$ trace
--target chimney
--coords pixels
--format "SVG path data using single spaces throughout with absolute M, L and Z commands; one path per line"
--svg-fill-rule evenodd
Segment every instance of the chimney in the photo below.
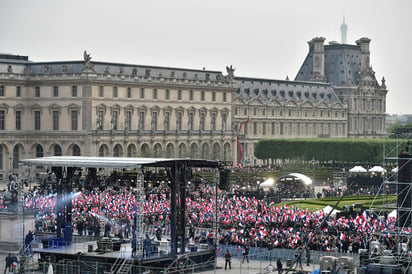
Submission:
M 359 47 L 360 45 L 361 53 L 361 72 L 365 71 L 366 69 L 370 68 L 370 53 L 369 46 L 371 39 L 367 38 L 363 37 L 365 38 L 361 38 L 355 42 Z
M 323 82 L 325 81 L 324 72 L 324 44 L 325 38 L 321 37 L 317 37 L 312 39 L 312 40 L 308 42 L 310 49 L 313 53 L 313 66 L 311 78 L 311 81 L 318 81 Z

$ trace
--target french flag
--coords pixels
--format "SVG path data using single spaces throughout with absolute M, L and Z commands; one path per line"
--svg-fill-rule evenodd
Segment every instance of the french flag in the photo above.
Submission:
M 361 217 L 364 221 L 367 220 L 369 220 L 368 212 L 365 210 L 364 210 Z

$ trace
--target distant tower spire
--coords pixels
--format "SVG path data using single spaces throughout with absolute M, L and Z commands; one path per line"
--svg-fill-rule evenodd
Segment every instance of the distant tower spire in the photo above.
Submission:
M 343 23 L 342 23 L 340 28 L 341 32 L 341 42 L 342 44 L 346 44 L 347 42 L 347 29 L 348 29 L 346 24 L 345 23 L 345 16 L 343 16 Z

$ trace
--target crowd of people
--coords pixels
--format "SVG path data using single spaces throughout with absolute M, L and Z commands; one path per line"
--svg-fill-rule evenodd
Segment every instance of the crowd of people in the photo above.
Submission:
M 360 249 L 367 248 L 372 236 L 378 233 L 384 237 L 385 244 L 388 248 L 395 248 L 395 241 L 394 236 L 398 230 L 396 219 L 392 217 L 369 215 L 364 211 L 354 216 L 334 218 L 325 213 L 312 212 L 308 210 L 286 205 L 279 206 L 269 200 L 248 196 L 224 193 L 219 191 L 217 196 L 214 185 L 195 186 L 191 185 L 187 195 L 186 208 L 187 224 L 192 232 L 200 231 L 204 233 L 190 233 L 189 237 L 197 241 L 207 241 L 216 236 L 221 244 L 264 247 L 269 249 L 278 248 L 295 248 L 305 243 L 312 250 L 350 252 L 356 252 Z M 138 210 L 144 217 L 144 224 L 149 227 L 162 228 L 167 228 L 170 223 L 170 190 L 167 184 L 161 184 L 155 189 L 147 190 L 143 197 L 137 197 L 137 193 L 132 187 L 108 187 L 104 190 L 95 189 L 90 191 L 72 193 L 62 198 L 71 201 L 73 228 L 80 235 L 110 236 L 115 235 L 123 238 L 132 238 L 133 222 Z M 25 197 L 25 208 L 33 210 L 36 216 L 36 231 L 47 231 L 54 232 L 56 228 L 56 212 L 57 194 L 47 194 L 33 193 Z M 219 229 L 215 235 L 214 226 L 216 219 L 216 210 L 218 215 Z M 0 208 L 6 207 L 0 198 Z M 216 196 L 218 199 L 216 209 Z M 409 233 L 407 228 L 404 233 Z M 100 232 L 103 227 L 104 233 Z

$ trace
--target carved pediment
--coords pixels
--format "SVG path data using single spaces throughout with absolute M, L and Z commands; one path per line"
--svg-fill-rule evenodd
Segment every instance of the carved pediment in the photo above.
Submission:
M 329 107 L 325 102 L 321 102 L 318 106 L 320 108 L 328 108 Z
M 22 104 L 20 103 L 14 106 L 14 111 L 18 111 L 17 110 L 23 111 L 24 114 L 25 106 Z
M 185 109 L 182 107 L 178 107 L 177 109 L 176 107 L 176 112 L 184 112 Z
M 148 108 L 146 107 L 148 106 L 142 105 L 140 106 L 137 107 L 137 108 L 139 112 L 142 112 L 146 113 Z
M 112 111 L 118 111 L 122 108 L 121 107 L 119 104 L 115 104 L 111 106 L 110 109 Z
M 286 104 L 286 106 L 295 107 L 297 106 L 297 104 L 295 100 L 289 100 Z
M 280 101 L 276 99 L 274 100 L 270 103 L 272 106 L 281 106 L 282 105 Z
M 125 113 L 127 111 L 131 111 L 133 115 L 135 109 L 133 105 L 129 104 L 125 106 L 124 107 Z
M 195 113 L 196 111 L 196 107 L 195 109 L 192 105 L 192 107 L 189 107 L 187 110 L 187 112 Z
M 56 104 L 52 104 L 48 107 L 50 115 L 52 112 L 53 111 L 58 111 L 60 114 L 61 110 L 61 106 L 60 106 Z
M 302 105 L 302 107 L 306 107 L 310 108 L 314 107 L 314 104 L 310 101 L 305 101 Z
M 41 106 L 38 104 L 34 104 L 30 106 L 30 108 L 32 112 L 35 111 L 40 111 L 38 110 L 42 111 L 42 106 Z M 1 108 L 1 104 L 0 106 Z
M 167 106 L 163 108 L 163 113 L 168 112 L 172 113 L 173 109 L 172 107 L 168 106 Z
M 71 111 L 79 111 L 80 113 L 81 107 L 81 106 L 75 104 L 71 104 L 67 106 L 68 110 L 69 115 Z

